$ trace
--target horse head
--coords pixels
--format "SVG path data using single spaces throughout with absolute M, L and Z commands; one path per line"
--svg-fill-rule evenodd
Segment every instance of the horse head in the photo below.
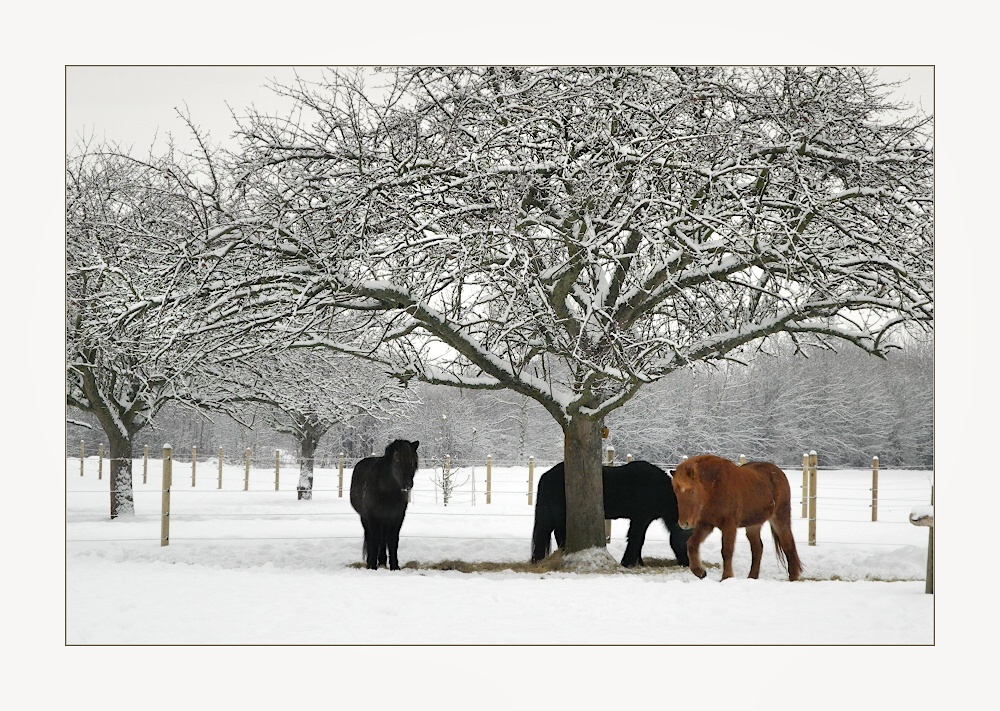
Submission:
M 414 477 L 418 464 L 417 449 L 420 441 L 394 440 L 386 449 L 386 456 L 390 457 L 390 471 L 394 482 L 402 492 L 409 492 L 414 486 Z
M 688 460 L 678 465 L 677 469 L 670 470 L 673 488 L 676 496 L 678 509 L 678 525 L 685 530 L 690 530 L 698 524 L 706 498 L 705 485 L 712 482 L 705 481 L 695 463 Z

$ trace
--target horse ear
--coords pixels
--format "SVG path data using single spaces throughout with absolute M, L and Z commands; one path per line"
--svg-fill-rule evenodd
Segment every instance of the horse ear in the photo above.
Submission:
M 419 443 L 419 441 L 413 441 L 412 444 L 412 448 L 415 452 L 417 450 Z

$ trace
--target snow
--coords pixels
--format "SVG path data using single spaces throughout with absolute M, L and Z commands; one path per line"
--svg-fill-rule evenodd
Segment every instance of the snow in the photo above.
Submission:
M 910 522 L 916 525 L 930 526 L 933 525 L 934 510 L 933 506 L 927 505 L 929 506 L 915 506 L 911 511 L 909 518 Z
M 798 703 L 825 710 L 849 703 L 876 709 L 939 702 L 971 708 L 992 673 L 991 576 L 987 528 L 973 522 L 963 547 L 951 536 L 937 536 L 937 594 L 923 592 L 929 530 L 908 523 L 909 511 L 930 501 L 930 472 L 879 468 L 879 522 L 870 522 L 870 471 L 819 471 L 817 546 L 807 545 L 807 524 L 793 504 L 793 525 L 806 579 L 790 584 L 777 564 L 769 532 L 765 532 L 761 580 L 747 580 L 749 553 L 745 537 L 737 536 L 734 579 L 720 582 L 720 540 L 715 532 L 702 547 L 709 577 L 699 581 L 685 569 L 661 566 L 644 573 L 534 573 L 412 569 L 404 566 L 453 560 L 527 563 L 532 519 L 524 467 L 493 466 L 492 503 L 485 505 L 484 467 L 476 466 L 476 504 L 472 504 L 471 479 L 446 509 L 428 482 L 441 470 L 421 469 L 400 544 L 401 571 L 360 569 L 361 527 L 345 496 L 337 497 L 337 470 L 317 469 L 315 500 L 295 501 L 296 470 L 283 468 L 277 494 L 271 467 L 251 470 L 250 491 L 242 491 L 243 467 L 226 465 L 221 493 L 213 460 L 199 462 L 197 486 L 191 488 L 189 464 L 174 461 L 170 546 L 159 547 L 160 463 L 151 459 L 146 485 L 136 460 L 136 519 L 109 522 L 107 482 L 96 479 L 96 458 L 88 458 L 81 478 L 78 458 L 66 459 L 65 523 L 42 525 L 36 511 L 25 511 L 15 530 L 65 547 L 52 558 L 65 581 L 8 581 L 17 598 L 7 607 L 22 661 L 14 661 L 16 676 L 37 697 L 81 698 L 106 692 L 110 673 L 125 702 L 164 710 L 185 705 L 261 708 L 294 703 L 434 704 L 435 708 L 542 706 L 624 705 L 636 698 L 673 707 L 687 702 L 755 709 Z M 672 559 L 663 524 L 652 524 L 643 552 L 647 559 Z M 10 570 L 36 570 L 37 546 L 10 545 Z M 624 551 L 625 521 L 614 521 L 609 551 L 618 561 Z M 788 467 L 794 500 L 799 494 L 801 471 Z M 937 504 L 954 499 L 938 485 Z M 36 470 L 19 467 L 25 484 Z
M 870 522 L 870 470 L 819 471 L 817 545 L 807 545 L 807 525 L 798 502 L 801 471 L 787 471 L 793 491 L 793 528 L 804 567 L 803 580 L 791 584 L 777 560 L 767 532 L 760 580 L 748 580 L 749 545 L 741 533 L 734 558 L 736 578 L 721 582 L 721 540 L 717 531 L 701 546 L 709 577 L 699 581 L 686 568 L 660 565 L 653 571 L 607 573 L 607 555 L 598 550 L 578 553 L 573 572 L 474 572 L 404 567 L 452 561 L 526 564 L 533 518 L 527 499 L 527 467 L 493 467 L 491 503 L 485 504 L 485 466 L 453 472 L 460 486 L 446 508 L 434 484 L 441 470 L 420 469 L 400 540 L 401 571 L 361 569 L 361 525 L 348 500 L 350 470 L 345 471 L 343 496 L 338 496 L 337 470 L 317 468 L 313 501 L 296 501 L 297 469 L 283 469 L 275 493 L 273 467 L 251 470 L 250 491 L 243 491 L 244 467 L 224 465 L 223 488 L 219 490 L 216 461 L 200 462 L 194 488 L 189 463 L 174 461 L 169 546 L 160 546 L 161 462 L 150 459 L 147 484 L 143 484 L 142 459 L 134 461 L 136 513 L 134 520 L 108 521 L 107 479 L 97 480 L 97 457 L 89 457 L 81 477 L 78 459 L 67 459 L 66 642 L 71 645 L 166 644 L 333 644 L 339 645 L 454 644 L 635 644 L 929 645 L 934 643 L 934 596 L 924 592 L 928 530 L 908 523 L 908 512 L 930 500 L 930 472 L 880 469 L 878 522 Z M 662 523 L 652 524 L 642 554 L 648 561 L 674 559 Z M 626 521 L 615 521 L 609 552 L 618 561 L 624 552 Z M 535 483 L 546 467 L 536 467 Z

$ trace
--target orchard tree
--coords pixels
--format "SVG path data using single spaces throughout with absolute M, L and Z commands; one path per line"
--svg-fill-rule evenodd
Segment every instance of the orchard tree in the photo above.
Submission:
M 266 423 L 276 431 L 294 438 L 299 448 L 300 475 L 297 490 L 299 500 L 312 498 L 315 454 L 322 437 L 336 424 L 345 424 L 362 414 L 377 420 L 385 420 L 416 404 L 412 393 L 382 372 L 373 363 L 325 349 L 307 348 L 289 348 L 271 352 L 254 352 L 243 358 L 226 362 L 213 369 L 213 393 L 205 405 L 212 409 L 221 407 L 231 412 L 245 402 L 268 406 Z M 220 396 L 223 389 L 229 392 Z
M 133 439 L 168 401 L 185 398 L 202 365 L 212 359 L 218 345 L 197 336 L 198 322 L 183 295 L 200 288 L 208 267 L 194 255 L 202 250 L 207 235 L 233 223 L 225 208 L 225 189 L 216 167 L 217 159 L 204 144 L 197 160 L 170 150 L 163 156 L 139 160 L 113 146 L 87 147 L 67 157 L 66 172 L 67 309 L 66 316 L 66 405 L 94 415 L 110 444 L 110 518 L 134 515 L 132 476 Z
M 899 324 L 932 322 L 933 182 L 932 118 L 900 112 L 875 69 L 855 67 L 435 67 L 373 72 L 331 71 L 322 82 L 279 88 L 297 102 L 297 120 L 251 115 L 240 128 L 244 141 L 240 185 L 254 205 L 258 226 L 206 246 L 206 255 L 261 264 L 258 273 L 219 281 L 219 313 L 248 293 L 270 293 L 267 317 L 352 309 L 371 316 L 363 351 L 391 366 L 399 377 L 468 388 L 508 389 L 539 402 L 564 431 L 568 551 L 605 548 L 600 461 L 603 420 L 651 382 L 701 361 L 717 361 L 770 334 L 786 333 L 799 351 L 848 344 L 883 357 Z M 342 339 L 329 335 L 316 340 L 341 349 Z

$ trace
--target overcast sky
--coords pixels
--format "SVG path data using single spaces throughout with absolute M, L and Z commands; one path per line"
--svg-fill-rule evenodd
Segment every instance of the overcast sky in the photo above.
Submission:
M 278 111 L 285 104 L 266 87 L 272 78 L 284 83 L 293 83 L 297 71 L 304 79 L 317 78 L 322 71 L 319 67 L 259 66 L 67 66 L 66 71 L 66 136 L 68 149 L 85 138 L 118 143 L 144 153 L 155 137 L 170 132 L 180 139 L 186 131 L 175 110 L 187 106 L 194 121 L 202 128 L 209 131 L 214 142 L 224 142 L 235 127 L 229 107 L 240 114 L 251 105 L 264 112 Z M 922 105 L 927 113 L 933 112 L 933 66 L 893 66 L 880 68 L 880 76 L 887 80 L 906 80 L 901 96 L 909 102 Z

